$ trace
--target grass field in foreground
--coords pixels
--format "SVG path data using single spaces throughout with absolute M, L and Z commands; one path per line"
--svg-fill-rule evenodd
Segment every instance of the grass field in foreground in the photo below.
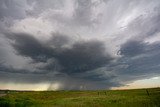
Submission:
M 4 96 L 0 96 L 0 107 L 48 107 L 160 107 L 160 88 L 154 88 L 150 89 L 144 89 L 124 90 L 107 90 L 87 91 L 27 91 L 22 91 L 24 92 L 16 91 L 7 91 L 9 92 L 0 91 L 1 95 L 3 95 Z

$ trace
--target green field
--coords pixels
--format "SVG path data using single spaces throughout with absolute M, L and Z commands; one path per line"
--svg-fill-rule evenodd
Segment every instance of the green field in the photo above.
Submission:
M 154 88 L 150 89 L 144 89 L 124 90 L 115 90 L 87 91 L 20 91 L 0 91 L 0 107 L 160 107 L 160 88 Z

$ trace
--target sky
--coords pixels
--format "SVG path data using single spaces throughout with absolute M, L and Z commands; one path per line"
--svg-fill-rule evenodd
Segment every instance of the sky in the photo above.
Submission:
M 0 0 L 0 89 L 23 90 L 86 90 L 109 89 L 124 89 L 141 88 L 160 87 L 160 0 Z

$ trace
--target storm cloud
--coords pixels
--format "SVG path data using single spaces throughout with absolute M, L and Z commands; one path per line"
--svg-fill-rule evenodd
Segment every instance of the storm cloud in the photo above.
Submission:
M 160 70 L 160 28 L 160 4 L 159 0 L 140 0 L 142 1 L 136 0 L 132 1 L 128 0 L 63 0 L 49 0 L 45 1 L 41 0 L 2 0 L 0 3 L 0 83 L 27 83 L 31 84 L 48 83 L 49 85 L 47 89 L 51 90 L 55 88 L 55 84 L 58 84 L 55 89 L 107 89 L 109 88 L 123 86 L 134 81 L 144 79 L 155 77 L 160 75 L 159 68 Z
M 12 33 L 10 34 L 6 34 L 6 38 L 7 37 L 11 40 L 10 42 L 12 46 L 16 51 L 16 54 L 19 55 L 26 57 L 31 58 L 33 62 L 46 62 L 46 64 L 48 60 L 56 60 L 54 61 L 53 61 L 47 66 L 43 69 L 47 68 L 46 69 L 54 70 L 55 65 L 54 64 L 58 63 L 60 68 L 59 69 L 60 72 L 69 73 L 75 73 L 84 72 L 96 69 L 104 66 L 113 60 L 113 58 L 106 52 L 104 44 L 102 41 L 95 40 L 83 41 L 79 41 L 72 44 L 71 44 L 67 47 L 69 38 L 66 37 L 62 35 L 56 36 L 58 35 L 52 37 L 50 40 L 43 43 L 37 40 L 37 39 L 30 35 L 22 33 L 18 34 Z

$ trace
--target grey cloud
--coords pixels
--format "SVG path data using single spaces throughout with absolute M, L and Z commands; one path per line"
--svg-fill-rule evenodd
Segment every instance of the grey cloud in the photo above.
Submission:
M 84 72 L 95 69 L 101 67 L 105 66 L 107 64 L 114 59 L 109 55 L 109 54 L 105 52 L 105 48 L 103 43 L 99 41 L 95 40 L 96 41 L 81 41 L 74 43 L 69 47 L 63 47 L 63 45 L 68 43 L 68 41 L 66 37 L 59 35 L 58 37 L 57 35 L 52 38 L 47 44 L 45 43 L 41 43 L 32 36 L 31 36 L 27 34 L 13 34 L 15 33 L 12 34 L 7 36 L 9 39 L 14 40 L 11 44 L 20 56 L 21 55 L 27 57 L 29 57 L 36 61 L 46 61 L 49 59 L 54 58 L 58 64 L 62 67 L 60 72 L 69 73 Z M 49 64 L 48 66 L 45 67 L 52 69 L 50 68 L 54 67 L 53 64 Z
M 146 49 L 145 49 L 147 45 L 147 43 L 144 43 L 140 41 L 138 41 L 132 40 L 134 41 L 130 40 L 132 41 L 127 41 L 126 43 L 121 46 L 120 53 L 122 55 L 129 56 L 133 56 L 131 57 L 142 54 L 144 53 Z
M 32 9 L 29 9 L 26 11 L 27 15 L 37 17 L 42 13 L 50 9 L 57 9 L 55 10 L 63 8 L 64 4 L 64 1 L 62 0 L 44 0 L 46 1 L 42 0 L 27 0 L 28 5 L 31 5 L 32 7 Z
M 30 10 L 27 10 L 27 14 L 30 15 L 36 15 L 36 17 L 38 13 L 39 14 L 44 11 L 50 7 L 52 6 L 48 6 L 51 4 L 54 8 L 54 5 L 52 3 L 48 3 L 48 1 L 46 2 L 42 0 L 27 0 L 27 2 L 28 4 L 33 6 L 34 7 Z M 48 4 L 48 5 L 47 6 L 47 4 Z
M 99 41 L 90 41 L 88 42 L 81 42 L 73 44 L 72 48 L 71 49 L 67 49 L 65 50 L 61 53 L 59 53 L 57 58 L 59 62 L 63 66 L 65 67 L 64 70 L 70 73 L 79 72 L 84 72 L 90 70 L 91 70 L 104 66 L 112 60 L 112 58 L 109 54 L 105 53 L 105 49 L 104 44 Z
M 123 44 L 121 48 L 121 52 L 122 58 L 119 59 L 118 64 L 119 65 L 125 65 L 127 66 L 122 66 L 117 72 L 118 75 L 120 76 L 121 80 L 129 80 L 131 81 L 144 78 L 148 78 L 156 75 L 160 75 L 159 68 L 160 70 L 160 65 L 159 67 L 160 61 L 159 62 L 160 54 L 160 43 L 158 42 L 151 43 L 151 44 L 143 42 L 144 41 L 129 41 L 124 44 Z
M 32 36 L 27 34 L 21 33 L 5 33 L 6 37 L 9 39 L 10 43 L 13 47 L 18 55 L 24 57 L 30 58 L 33 60 L 32 61 L 28 63 L 32 63 L 35 67 L 34 70 L 26 69 L 24 68 L 20 69 L 16 69 L 11 66 L 10 67 L 1 65 L 0 70 L 3 75 L 4 75 L 6 71 L 6 75 L 11 75 L 7 78 L 13 79 L 18 76 L 15 75 L 20 75 L 25 78 L 19 78 L 18 80 L 21 80 L 26 82 L 45 81 L 59 81 L 64 86 L 60 88 L 63 89 L 79 89 L 81 84 L 82 85 L 86 87 L 82 89 L 105 89 L 110 87 L 111 86 L 117 86 L 120 84 L 113 81 L 112 82 L 112 78 L 116 78 L 113 76 L 103 76 L 103 72 L 102 74 L 99 70 L 96 70 L 109 64 L 115 58 L 112 58 L 107 52 L 106 54 L 106 49 L 104 43 L 100 41 L 96 40 L 84 41 L 73 42 L 69 47 L 65 47 L 64 45 L 69 44 L 68 40 L 69 38 L 63 35 L 57 34 L 55 33 L 52 38 L 48 41 L 43 43 L 39 41 Z M 42 80 L 37 79 L 43 75 L 45 76 L 40 79 Z M 68 83 L 72 84 L 72 86 L 67 86 Z M 40 66 L 35 66 L 39 63 L 41 63 Z M 43 61 L 41 56 L 45 57 Z M 30 74 L 30 77 L 26 77 L 27 75 L 29 76 Z M 27 79 L 26 78 L 29 78 L 29 80 Z M 47 76 L 50 75 L 49 77 Z M 33 77 L 34 79 L 31 78 Z M 73 81 L 74 78 L 74 83 Z
M 155 37 L 156 41 L 159 41 L 158 37 L 159 35 L 160 29 L 160 11 L 159 0 L 151 0 L 143 1 L 136 0 L 132 1 L 128 0 L 99 0 L 101 1 L 84 0 L 70 1 L 71 5 L 67 5 L 68 1 L 58 0 L 26 0 L 22 1 L 18 0 L 2 0 L 0 3 L 0 33 L 3 37 L 0 36 L 0 81 L 4 82 L 8 81 L 31 83 L 36 83 L 45 81 L 53 83 L 56 81 L 64 85 L 60 89 L 80 89 L 81 84 L 84 89 L 100 89 L 123 85 L 123 82 L 129 82 L 140 79 L 148 78 L 159 75 L 160 43 L 158 42 L 143 42 L 149 39 Z M 20 21 L 24 24 L 31 21 L 37 21 L 36 18 L 49 22 L 49 26 L 53 27 L 54 32 L 60 32 L 58 33 L 53 33 L 51 38 L 47 41 L 35 38 L 34 36 L 26 33 L 14 33 L 10 32 L 22 27 Z M 32 25 L 26 25 L 25 31 L 32 33 L 32 29 Z M 73 34 L 78 32 L 81 40 L 73 40 L 74 36 Z M 117 49 L 119 52 L 119 57 L 114 58 L 109 53 L 116 54 Z M 107 52 L 106 45 L 112 51 L 112 47 L 115 52 Z M 41 34 L 46 34 L 46 29 L 43 30 Z M 95 39 L 96 38 L 105 40 L 103 42 Z M 11 25 L 17 23 L 16 27 Z M 37 27 L 40 25 L 35 25 L 33 27 Z M 29 27 L 31 31 L 26 30 Z M 122 29 L 118 28 L 120 27 L 125 27 Z M 90 39 L 85 41 L 85 38 Z M 9 32 L 7 33 L 1 34 L 4 32 Z M 106 34 L 108 35 L 103 36 L 102 35 Z M 52 87 L 52 83 L 51 85 L 50 90 Z M 114 41 L 112 38 L 113 35 Z
M 92 89 L 97 89 L 101 88 L 102 89 L 109 88 L 115 86 L 121 86 L 124 82 L 129 81 L 127 82 L 133 81 L 138 79 L 147 78 L 155 75 L 159 75 L 159 71 L 160 67 L 159 65 L 160 61 L 159 62 L 160 54 L 160 42 L 149 43 L 143 42 L 145 41 L 130 40 L 125 43 L 121 45 L 120 52 L 121 57 L 115 62 L 111 62 L 115 59 L 105 52 L 106 51 L 103 42 L 95 40 L 89 41 L 79 41 L 69 45 L 69 47 L 65 47 L 64 44 L 69 44 L 68 39 L 66 36 L 58 34 L 53 36 L 52 39 L 45 43 L 42 43 L 30 35 L 26 34 L 12 34 L 12 37 L 9 36 L 8 38 L 14 41 L 12 45 L 19 55 L 26 56 L 33 59 L 33 61 L 36 60 L 35 62 L 34 64 L 41 62 L 41 60 L 37 60 L 39 57 L 35 58 L 36 55 L 41 56 L 38 51 L 44 55 L 42 56 L 46 56 L 45 62 L 38 68 L 35 70 L 42 70 L 38 72 L 28 73 L 28 75 L 36 75 L 38 80 L 38 75 L 42 75 L 52 73 L 53 78 L 57 77 L 56 80 L 61 82 L 63 85 L 60 89 L 80 89 L 80 85 L 83 85 L 84 89 L 91 89 L 90 86 L 92 86 Z M 27 70 L 19 70 L 11 69 L 14 76 L 14 73 L 27 74 Z M 50 80 L 44 79 L 46 81 L 55 81 L 55 79 L 48 79 Z M 65 85 L 69 83 L 72 83 L 71 87 Z M 30 46 L 29 41 L 33 41 L 32 46 Z M 7 69 L 3 69 L 3 71 L 10 71 Z M 36 48 L 36 51 L 29 51 Z M 60 41 L 57 45 L 55 41 Z M 45 50 L 45 53 L 41 52 L 41 50 Z M 2 69 L 5 66 L 1 66 Z M 99 69 L 103 67 L 105 69 Z M 46 76 L 42 78 L 47 78 Z M 86 81 L 86 84 L 83 82 Z M 73 82 L 71 81 L 76 80 Z M 18 47 L 21 46 L 21 48 Z
M 0 33 L 4 32 L 5 30 L 8 31 L 8 29 L 14 25 L 16 23 L 13 21 L 21 20 L 25 19 L 27 17 L 26 10 L 29 10 L 27 9 L 32 8 L 27 4 L 26 0 L 20 1 L 22 0 L 1 0 L 0 3 Z
M 91 0 L 86 1 L 84 0 L 78 0 L 77 3 L 77 8 L 76 6 L 75 11 L 74 18 L 78 24 L 87 25 L 85 24 L 89 25 L 88 24 L 90 25 L 92 22 L 91 18 L 92 12 L 92 8 L 93 4 L 92 4 Z
M 43 0 L 28 0 L 28 4 L 32 4 L 33 6 L 34 7 L 30 10 L 27 10 L 27 14 L 34 17 L 41 17 L 41 15 L 47 19 L 48 19 L 52 22 L 53 20 L 53 24 L 56 21 L 61 24 L 65 24 L 66 26 L 71 27 L 75 26 L 76 27 L 81 26 L 85 27 L 86 26 L 92 26 L 98 22 L 97 17 L 98 19 L 98 15 L 94 13 L 94 8 L 96 8 L 96 6 L 101 4 L 102 3 L 106 3 L 106 1 L 94 1 L 94 2 L 91 0 L 84 1 L 86 0 L 81 0 L 73 1 L 75 0 L 67 1 L 55 0 L 51 1 L 49 0 L 44 2 Z M 67 14 L 69 9 L 71 9 L 71 13 Z M 68 5 L 69 3 L 73 5 L 73 7 L 69 7 L 72 5 Z M 48 16 L 43 16 L 45 14 Z M 49 15 L 48 13 L 49 11 Z
M 142 41 L 147 38 L 151 37 L 151 38 L 155 36 L 160 32 L 160 28 L 159 30 L 160 26 L 159 27 L 160 23 L 160 6 L 158 1 L 157 4 L 158 5 L 156 5 L 149 10 L 144 14 L 144 13 L 139 16 L 132 21 L 127 25 L 127 32 L 124 33 L 128 33 L 126 34 L 131 33 L 132 37 L 130 38 L 134 39 L 137 38 L 135 39 L 140 40 Z
M 48 40 L 47 45 L 52 46 L 50 47 L 59 49 L 64 47 L 71 42 L 70 38 L 65 35 L 63 35 L 58 33 L 54 33 L 51 35 L 53 35 L 49 41 Z
M 10 19 L 10 17 L 14 19 L 20 19 L 25 17 L 26 15 L 25 11 L 27 6 L 27 5 L 25 0 L 24 1 L 18 0 L 1 0 L 0 3 L 0 19 L 8 17 L 7 18 L 9 17 Z
M 44 61 L 48 60 L 45 58 L 51 57 L 53 52 L 51 52 L 53 51 L 48 48 L 50 47 L 46 47 L 36 39 L 32 36 L 24 33 L 14 34 L 16 33 L 10 33 L 10 34 L 8 33 L 6 37 L 10 38 L 9 39 L 13 40 L 13 42 L 11 42 L 12 46 L 16 49 L 18 53 L 17 54 L 28 57 L 30 57 L 35 60 Z

